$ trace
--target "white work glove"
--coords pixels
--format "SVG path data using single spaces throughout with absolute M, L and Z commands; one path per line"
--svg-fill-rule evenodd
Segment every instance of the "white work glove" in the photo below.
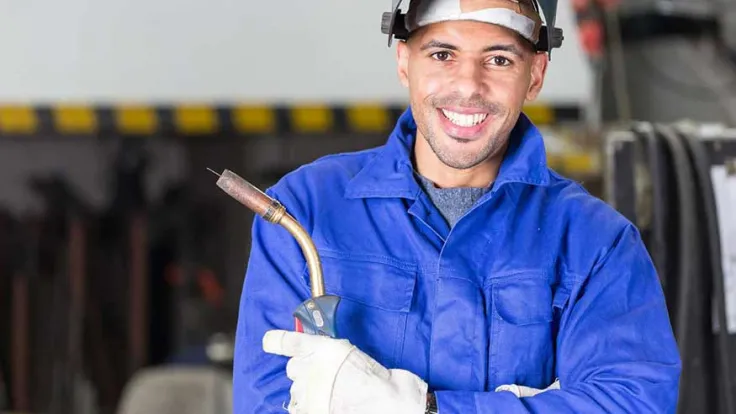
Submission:
M 542 390 L 534 388 L 524 386 L 520 386 L 515 384 L 502 385 L 496 388 L 496 392 L 506 391 L 511 392 L 519 398 L 527 397 L 531 397 L 540 393 L 545 392 L 551 390 L 560 389 L 560 385 L 559 380 L 557 380 L 548 387 Z
M 267 353 L 291 357 L 286 367 L 286 374 L 293 382 L 290 390 L 291 398 L 288 408 L 290 414 L 424 414 L 426 406 L 427 384 L 413 373 L 403 370 L 387 369 L 346 340 L 281 330 L 267 331 L 263 339 L 263 348 Z

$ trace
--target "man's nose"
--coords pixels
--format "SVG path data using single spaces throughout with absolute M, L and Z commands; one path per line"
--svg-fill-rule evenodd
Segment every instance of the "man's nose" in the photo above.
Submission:
M 463 96 L 468 97 L 480 94 L 483 95 L 486 91 L 484 90 L 485 86 L 483 75 L 484 69 L 482 64 L 474 61 L 464 61 L 458 65 L 454 82 L 456 91 Z

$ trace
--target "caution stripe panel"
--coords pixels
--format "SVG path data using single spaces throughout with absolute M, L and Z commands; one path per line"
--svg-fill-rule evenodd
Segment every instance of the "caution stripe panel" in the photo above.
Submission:
M 291 134 L 361 133 L 385 133 L 391 130 L 405 107 L 379 104 L 359 104 L 342 106 L 308 105 L 281 107 L 250 105 L 214 106 L 193 104 L 189 105 L 155 106 L 137 105 L 103 106 L 68 105 L 31 107 L 0 105 L 0 136 L 36 135 L 103 136 L 201 136 Z M 525 108 L 525 112 L 537 125 L 550 125 L 579 122 L 581 118 L 581 109 L 573 106 L 556 106 L 536 105 Z

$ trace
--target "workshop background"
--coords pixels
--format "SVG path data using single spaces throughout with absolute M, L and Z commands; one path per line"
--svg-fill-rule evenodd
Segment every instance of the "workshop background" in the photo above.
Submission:
M 233 335 L 247 258 L 253 213 L 223 193 L 207 169 L 230 169 L 264 189 L 288 172 L 323 155 L 381 145 L 408 100 L 396 77 L 394 54 L 380 30 L 381 15 L 392 6 L 389 0 L 307 0 L 282 3 L 226 0 L 107 0 L 21 1 L 1 0 L 0 17 L 0 412 L 67 414 L 228 413 Z M 557 25 L 565 31 L 564 47 L 554 50 L 544 92 L 525 112 L 544 130 L 551 167 L 573 178 L 631 218 L 641 228 L 661 276 L 685 364 L 679 412 L 735 412 L 736 356 L 728 358 L 736 328 L 736 128 L 736 65 L 736 2 L 727 0 L 559 0 Z

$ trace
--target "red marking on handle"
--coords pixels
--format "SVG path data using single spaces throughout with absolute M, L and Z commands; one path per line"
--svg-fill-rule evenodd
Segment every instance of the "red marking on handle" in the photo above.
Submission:
M 304 333 L 302 332 L 304 332 L 302 323 L 301 322 L 298 318 L 295 318 L 295 327 L 296 332 Z

